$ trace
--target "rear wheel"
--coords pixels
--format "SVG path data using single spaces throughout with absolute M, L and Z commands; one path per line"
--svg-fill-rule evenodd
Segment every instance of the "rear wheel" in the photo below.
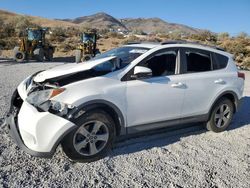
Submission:
M 88 55 L 84 55 L 83 59 L 84 61 L 88 61 L 93 57 L 91 55 L 87 54 Z
M 65 153 L 71 160 L 83 162 L 88 162 L 95 161 L 105 156 L 106 154 L 111 148 L 115 133 L 115 125 L 113 120 L 106 112 L 97 110 L 99 111 L 94 111 L 87 113 L 78 119 L 76 125 L 80 125 L 65 137 L 62 143 L 62 148 Z
M 14 52 L 13 56 L 14 54 L 14 58 L 16 62 L 24 62 L 25 58 L 25 53 L 21 51 L 19 51 L 19 47 L 15 47 L 13 51 Z
M 229 126 L 231 122 L 233 115 L 233 102 L 226 98 L 222 98 L 216 103 L 212 110 L 210 118 L 208 122 L 207 123 L 207 129 L 212 131 L 215 132 L 221 132 L 227 129 Z
M 44 50 L 42 48 L 38 48 L 34 50 L 34 55 L 35 59 L 39 62 L 43 62 L 44 60 Z
M 76 63 L 80 63 L 82 58 L 82 51 L 80 50 L 76 50 L 75 53 L 75 61 Z

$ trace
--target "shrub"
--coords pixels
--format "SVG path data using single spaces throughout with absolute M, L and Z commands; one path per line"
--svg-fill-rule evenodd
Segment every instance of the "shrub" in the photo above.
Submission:
M 28 17 L 24 16 L 17 16 L 17 17 L 13 23 L 12 23 L 16 29 L 17 33 L 18 32 L 24 31 L 27 28 L 37 27 L 41 27 L 39 25 L 32 23 Z
M 118 44 L 120 43 L 116 41 L 112 41 L 112 44 L 116 46 L 120 45 Z
M 217 35 L 212 33 L 209 31 L 206 30 L 204 31 L 199 34 L 193 34 L 190 36 L 192 40 L 193 39 L 201 41 L 208 42 L 215 44 L 217 41 Z
M 123 35 L 119 33 L 113 32 L 109 32 L 108 35 L 109 38 L 113 38 L 124 39 L 124 35 Z
M 218 34 L 218 39 L 221 40 L 225 40 L 229 38 L 229 33 L 225 32 L 221 33 Z
M 126 43 L 130 42 L 140 41 L 139 38 L 133 35 L 130 36 L 125 40 L 121 43 L 124 44 L 128 44 Z
M 242 63 L 243 68 L 250 70 L 250 56 L 245 58 L 244 59 Z

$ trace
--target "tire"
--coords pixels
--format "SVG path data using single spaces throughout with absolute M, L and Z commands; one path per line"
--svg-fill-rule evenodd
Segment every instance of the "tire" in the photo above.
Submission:
M 212 109 L 210 116 L 210 118 L 206 125 L 207 129 L 209 130 L 217 133 L 225 131 L 229 126 L 233 117 L 234 109 L 232 101 L 226 98 L 220 98 L 222 99 L 218 100 Z
M 92 57 L 91 55 L 84 55 L 83 59 L 84 63 L 85 61 L 89 61 Z
M 115 125 L 113 120 L 106 112 L 99 110 L 88 112 L 82 116 L 77 119 L 75 123 L 79 126 L 69 133 L 63 140 L 61 144 L 64 152 L 71 160 L 81 162 L 90 162 L 98 160 L 104 157 L 111 148 L 115 135 Z M 92 146 L 95 145 L 95 147 Z
M 18 49 L 14 49 L 14 59 L 15 61 L 20 63 L 24 62 L 25 58 L 25 53 L 17 50 Z
M 39 48 L 35 49 L 33 53 L 34 53 L 34 58 L 39 62 L 43 62 L 44 60 L 44 50 L 42 48 Z
M 53 49 L 48 49 L 48 50 L 45 56 L 46 61 L 53 61 Z
M 82 51 L 80 50 L 76 50 L 75 53 L 75 61 L 76 63 L 80 63 L 82 58 Z

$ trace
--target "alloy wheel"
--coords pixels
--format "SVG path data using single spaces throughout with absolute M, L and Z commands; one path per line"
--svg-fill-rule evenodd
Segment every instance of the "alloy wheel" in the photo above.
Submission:
M 107 125 L 102 122 L 98 121 L 91 121 L 86 123 L 79 127 L 79 129 L 75 132 L 73 140 L 73 144 L 76 151 L 80 154 L 86 156 L 92 156 L 98 153 L 104 148 L 108 141 L 109 137 L 109 131 Z
M 225 126 L 229 121 L 231 117 L 231 113 L 232 113 L 230 108 L 227 104 L 223 104 L 217 108 L 214 118 L 215 123 L 216 127 L 221 128 Z

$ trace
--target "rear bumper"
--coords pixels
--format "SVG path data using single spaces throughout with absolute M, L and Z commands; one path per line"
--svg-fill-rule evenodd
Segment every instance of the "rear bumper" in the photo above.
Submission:
M 235 112 L 238 112 L 241 106 L 242 106 L 243 100 L 243 96 L 242 98 L 236 101 L 235 102 Z

